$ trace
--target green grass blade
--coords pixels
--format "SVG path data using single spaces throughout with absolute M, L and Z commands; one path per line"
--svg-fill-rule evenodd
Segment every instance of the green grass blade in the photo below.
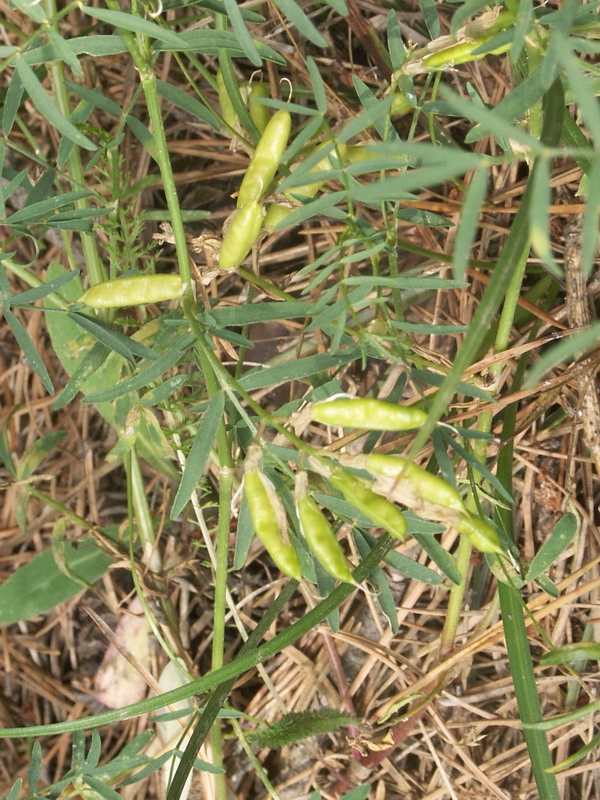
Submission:
M 528 641 L 520 594 L 510 585 L 505 583 L 499 583 L 498 588 L 511 674 L 518 705 L 520 717 L 523 723 L 535 723 L 542 720 L 542 713 Z M 555 777 L 546 771 L 553 764 L 546 736 L 542 730 L 525 729 L 523 731 L 540 797 L 546 800 L 561 800 Z
M 480 210 L 486 194 L 488 182 L 488 169 L 481 166 L 474 171 L 466 194 L 455 238 L 453 257 L 453 274 L 456 281 L 464 281 L 470 250 L 474 243 L 478 225 Z

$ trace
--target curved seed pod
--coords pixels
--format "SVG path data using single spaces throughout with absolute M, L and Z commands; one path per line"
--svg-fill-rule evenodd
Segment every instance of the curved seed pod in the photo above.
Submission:
M 360 429 L 388 431 L 413 429 L 422 426 L 428 417 L 425 411 L 415 407 L 405 407 L 389 402 L 368 398 L 357 398 L 343 396 L 314 404 L 311 411 L 313 420 L 327 424 Z
M 257 102 L 257 98 L 265 98 L 269 97 L 269 92 L 265 83 L 261 81 L 252 84 L 249 94 L 248 105 L 249 114 L 252 120 L 261 134 L 264 133 L 270 119 L 270 111 L 269 107 L 261 103 Z
M 348 503 L 368 517 L 377 527 L 381 527 L 393 536 L 404 541 L 407 527 L 406 520 L 396 505 L 371 490 L 350 474 L 342 470 L 336 470 L 328 478 L 329 482 L 340 492 Z
M 286 530 L 285 510 L 274 488 L 263 474 L 257 470 L 252 469 L 244 473 L 244 491 L 255 531 L 267 551 L 279 569 L 288 576 L 297 580 L 301 580 L 301 570 L 297 554 L 293 546 L 283 540 Z
M 484 553 L 493 553 L 500 554 L 504 553 L 496 530 L 488 521 L 467 511 L 460 514 L 460 521 L 457 528 L 460 532 L 466 534 L 475 548 Z
M 263 196 L 276 173 L 285 150 L 291 129 L 291 115 L 286 111 L 280 108 L 270 119 L 257 145 L 239 190 L 237 201 L 238 208 L 242 208 L 252 201 L 257 201 Z
M 414 494 L 420 499 L 436 506 L 444 507 L 459 512 L 464 511 L 464 504 L 457 490 L 442 479 L 402 457 L 377 454 L 373 454 L 366 457 L 366 469 L 377 477 L 387 478 L 397 482 L 397 487 L 400 492 L 404 489 L 403 484 L 407 484 L 407 494 Z M 407 500 L 405 504 L 412 508 L 411 502 Z
M 298 473 L 296 487 L 296 507 L 302 533 L 313 553 L 323 567 L 332 577 L 343 582 L 354 584 L 355 582 L 343 551 L 331 526 L 312 498 L 306 494 L 306 473 Z
M 264 209 L 257 201 L 251 201 L 234 213 L 224 235 L 219 254 L 219 267 L 224 270 L 234 269 L 244 261 L 259 236 L 264 220 Z
M 80 300 L 92 308 L 115 308 L 154 303 L 166 300 L 176 299 L 181 296 L 183 286 L 181 277 L 177 275 L 138 275 L 140 276 L 124 277 L 99 283 L 89 288 L 83 295 Z

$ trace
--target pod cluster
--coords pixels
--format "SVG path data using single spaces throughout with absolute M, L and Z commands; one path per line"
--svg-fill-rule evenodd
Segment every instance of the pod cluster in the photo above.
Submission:
M 237 210 L 230 219 L 224 234 L 219 256 L 219 265 L 222 270 L 229 270 L 238 267 L 245 259 L 258 238 L 265 219 L 265 211 L 261 201 L 274 177 L 281 162 L 288 140 L 291 129 L 291 117 L 288 111 L 278 110 L 266 123 L 239 189 L 237 200 Z M 259 104 L 255 102 L 255 116 L 257 116 Z
M 407 526 L 405 518 L 397 504 L 403 505 L 427 519 L 451 524 L 468 537 L 475 548 L 486 553 L 502 553 L 497 531 L 490 522 L 472 513 L 466 508 L 458 491 L 444 480 L 403 457 L 377 454 L 357 456 L 341 456 L 342 467 L 321 471 L 333 489 L 341 494 L 348 504 L 378 527 L 401 540 L 405 538 Z M 254 444 L 249 452 L 245 470 L 244 487 L 256 533 L 282 572 L 297 579 L 300 574 L 299 560 L 288 537 L 286 516 L 279 496 L 259 469 L 260 448 Z M 326 401 L 313 404 L 304 412 L 313 421 L 335 426 L 386 431 L 408 430 L 422 425 L 426 417 L 422 409 L 405 407 L 384 401 L 338 396 Z M 307 473 L 299 470 L 296 477 L 295 497 L 297 514 L 302 534 L 312 553 L 327 572 L 338 581 L 354 583 L 350 567 L 330 523 L 309 492 Z M 366 471 L 372 476 L 369 481 L 350 470 Z

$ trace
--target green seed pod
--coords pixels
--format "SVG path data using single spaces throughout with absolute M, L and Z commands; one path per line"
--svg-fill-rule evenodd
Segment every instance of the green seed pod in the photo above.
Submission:
M 288 216 L 294 210 L 286 205 L 275 203 L 271 203 L 268 208 L 263 224 L 263 228 L 273 229 Z
M 259 98 L 265 98 L 269 97 L 269 92 L 265 82 L 260 82 L 253 83 L 250 89 L 248 104 L 249 113 L 252 120 L 261 134 L 264 132 L 270 119 L 270 112 L 269 107 L 261 103 L 255 101 Z
M 269 121 L 257 145 L 239 190 L 237 201 L 238 208 L 242 208 L 251 202 L 259 200 L 263 196 L 276 173 L 285 150 L 291 129 L 291 118 L 290 113 L 282 109 L 277 111 Z
M 264 209 L 258 202 L 252 201 L 236 211 L 231 220 L 224 235 L 219 254 L 219 267 L 224 270 L 234 269 L 244 261 L 259 236 L 264 220 Z
M 410 485 L 410 489 L 422 500 L 434 505 L 444 507 L 459 512 L 464 511 L 464 504 L 457 490 L 442 479 L 402 457 L 377 454 L 372 454 L 366 457 L 366 469 L 377 477 L 380 476 L 400 482 L 406 482 Z
M 322 188 L 326 181 L 321 180 L 296 187 L 295 187 L 284 192 L 285 197 L 292 202 L 296 201 L 294 195 L 298 195 L 308 197 L 314 197 L 318 191 Z M 320 160 L 307 174 L 307 176 L 313 173 L 329 171 L 334 170 L 330 158 L 331 152 Z M 340 156 L 344 159 L 347 148 L 346 143 L 339 143 L 338 148 Z
M 296 487 L 296 507 L 302 533 L 311 550 L 321 565 L 332 577 L 343 582 L 354 584 L 355 582 L 343 551 L 331 526 L 312 498 L 306 494 L 306 473 L 298 473 Z
M 391 108 L 391 116 L 400 116 L 414 110 L 413 106 L 409 102 L 403 93 L 398 91 L 394 93 Z
M 124 277 L 99 283 L 89 288 L 83 295 L 80 300 L 92 308 L 116 308 L 160 302 L 166 300 L 176 299 L 181 296 L 183 286 L 181 277 L 177 275 L 141 275 L 130 277 Z
M 393 536 L 404 541 L 407 527 L 406 520 L 396 505 L 371 490 L 362 484 L 359 479 L 355 478 L 349 473 L 342 470 L 337 470 L 328 477 L 330 484 L 341 493 L 347 502 L 370 519 L 377 527 L 381 527 Z
M 503 554 L 503 550 L 496 530 L 488 521 L 465 510 L 460 516 L 460 523 L 456 526 L 460 532 L 466 534 L 474 547 L 480 551 L 486 553 L 490 553 Z
M 221 115 L 226 123 L 232 128 L 236 128 L 237 119 L 237 115 L 226 88 L 221 71 L 222 70 L 218 70 L 216 77 L 219 104 L 221 112 Z
M 257 470 L 252 469 L 244 473 L 244 491 L 255 531 L 267 551 L 279 569 L 288 576 L 296 580 L 301 580 L 301 570 L 297 554 L 293 546 L 285 542 L 286 524 L 285 510 L 274 488 L 265 476 Z
M 422 410 L 415 407 L 404 407 L 397 404 L 370 398 L 357 398 L 342 396 L 328 400 L 316 403 L 312 407 L 311 412 L 313 420 L 329 425 L 339 425 L 343 427 L 358 428 L 368 430 L 392 431 L 413 429 L 422 426 L 427 418 L 427 414 Z
M 510 48 L 510 42 L 486 53 L 477 54 L 473 55 L 473 51 L 485 44 L 488 38 L 482 38 L 476 41 L 463 41 L 452 46 L 433 53 L 423 58 L 422 63 L 423 67 L 427 70 L 435 70 L 454 67 L 453 66 L 481 59 L 491 54 L 501 54 Z

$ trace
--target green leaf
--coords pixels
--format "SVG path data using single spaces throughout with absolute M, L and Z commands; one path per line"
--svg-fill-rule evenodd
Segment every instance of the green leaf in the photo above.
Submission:
M 102 744 L 100 736 L 95 729 L 92 733 L 92 739 L 88 753 L 85 759 L 84 768 L 86 771 L 95 769 L 98 763 L 102 749 Z
M 387 21 L 387 41 L 393 73 L 397 71 L 402 67 L 406 59 L 406 51 L 398 22 L 397 13 L 394 9 L 389 9 Z
M 46 29 L 49 41 L 60 55 L 62 61 L 69 66 L 74 75 L 81 77 L 84 75 L 83 70 L 76 55 L 64 40 L 52 26 L 48 26 Z
M 106 800 L 122 800 L 122 796 L 103 781 L 89 774 L 85 774 L 81 776 L 83 781 L 89 785 L 96 793 Z
M 242 47 L 247 58 L 255 66 L 259 67 L 263 64 L 259 53 L 247 28 L 238 5 L 237 0 L 224 0 L 224 4 L 227 15 L 239 42 Z
M 265 301 L 249 305 L 217 308 L 199 313 L 199 319 L 207 325 L 225 327 L 229 325 L 243 325 L 284 319 L 307 318 L 317 313 L 323 309 L 323 304 L 319 302 L 291 301 L 283 303 Z
M 243 494 L 237 522 L 233 568 L 236 571 L 242 569 L 245 564 L 254 534 L 254 530 L 247 501 Z
M 443 548 L 437 540 L 430 535 L 413 532 L 412 534 L 415 539 L 432 560 L 449 580 L 457 585 L 461 583 L 461 576 L 456 564 L 454 557 Z
M 383 119 L 388 115 L 394 98 L 390 96 L 352 118 L 343 128 L 337 137 L 337 142 L 345 142 L 357 135 L 366 129 L 376 124 L 378 120 Z
M 305 378 L 330 369 L 336 366 L 341 366 L 360 357 L 360 350 L 352 348 L 333 355 L 323 353 L 298 359 L 292 362 L 280 364 L 270 367 L 264 367 L 242 377 L 238 383 L 247 391 L 253 391 L 267 386 L 274 387 L 279 384 Z
M 92 105 L 108 113 L 119 116 L 123 113 L 123 109 L 118 104 L 108 97 L 104 95 L 101 91 L 68 81 L 64 81 L 68 89 Z
M 77 145 L 91 151 L 97 150 L 96 145 L 79 131 L 65 118 L 52 98 L 43 87 L 33 71 L 21 55 L 15 57 L 15 66 L 21 81 L 33 104 L 44 118 L 59 131 Z
M 402 574 L 412 579 L 431 585 L 439 585 L 442 580 L 438 573 L 400 553 L 393 550 L 388 553 L 384 559 L 385 563 Z M 372 548 L 376 542 L 376 537 L 363 530 L 362 535 Z
M 174 47 L 166 46 L 161 42 L 157 42 L 155 48 L 160 51 L 167 50 L 187 50 L 198 51 L 206 55 L 219 55 L 219 51 L 226 51 L 231 58 L 245 58 L 245 54 L 234 32 L 230 31 L 203 29 L 194 29 L 179 34 L 179 39 L 185 41 L 185 46 Z M 259 53 L 262 58 L 284 66 L 288 63 L 280 54 L 260 41 L 255 39 L 254 43 Z
M 11 5 L 38 23 L 43 23 L 48 19 L 43 4 L 33 3 L 29 0 L 12 0 Z
M 598 219 L 600 208 L 600 158 L 596 157 L 593 161 L 587 180 L 588 188 L 586 194 L 587 205 L 584 216 L 582 229 L 581 258 L 581 269 L 585 278 L 589 278 L 594 267 L 599 233 Z
M 419 0 L 423 17 L 431 39 L 437 39 L 441 34 L 441 29 L 439 19 L 437 13 L 436 4 L 435 0 Z
M 318 214 L 327 214 L 334 217 L 336 216 L 334 207 L 343 199 L 347 196 L 344 191 L 337 191 L 324 194 L 301 207 L 294 210 L 285 220 L 287 226 L 297 225 Z M 340 218 L 346 217 L 344 213 L 340 212 Z
M 519 713 L 523 727 L 528 723 L 536 723 L 542 721 L 542 712 L 523 614 L 523 601 L 519 592 L 511 584 L 499 582 L 498 586 L 505 637 L 511 674 L 516 678 L 513 682 L 518 704 Z M 524 730 L 524 736 L 527 746 L 539 795 L 546 800 L 561 800 L 556 781 L 546 770 L 553 765 L 546 735 L 538 730 Z
M 378 113 L 378 107 L 381 102 L 385 104 L 387 109 L 391 109 L 389 102 L 389 97 L 380 102 L 371 89 L 354 74 L 352 78 L 354 87 L 360 102 L 364 109 L 377 111 L 377 115 L 374 121 L 374 125 L 378 133 L 382 140 L 400 140 L 395 128 L 388 123 L 387 114 L 383 116 Z
M 534 21 L 534 12 L 532 0 L 520 0 L 517 5 L 513 37 L 510 52 L 510 59 L 512 64 L 517 64 L 522 52 L 525 43 L 526 37 Z
M 457 151 L 455 155 L 450 155 L 448 162 L 443 165 L 430 166 L 407 170 L 403 175 L 384 178 L 366 185 L 358 184 L 351 188 L 350 195 L 354 201 L 369 203 L 377 203 L 387 200 L 395 201 L 409 198 L 405 196 L 414 190 L 441 184 L 445 181 L 463 174 L 472 167 L 472 159 Z
M 544 666 L 568 663 L 574 661 L 600 660 L 600 642 L 588 641 L 580 641 L 567 644 L 558 648 L 556 648 L 545 654 L 540 659 L 540 665 Z
M 7 139 L 13 127 L 16 116 L 21 104 L 24 92 L 24 86 L 16 70 L 12 73 L 4 101 L 2 111 L 2 126 L 4 135 Z
M 183 352 L 194 342 L 194 334 L 187 334 L 174 347 L 159 357 L 149 366 L 142 370 L 132 377 L 113 386 L 90 394 L 84 399 L 85 403 L 96 403 L 110 401 L 136 390 L 144 388 L 152 382 L 158 379 L 169 369 L 174 366 L 181 357 Z
M 187 461 L 171 510 L 171 518 L 175 519 L 180 515 L 203 475 L 219 424 L 222 422 L 224 406 L 224 392 L 217 392 L 210 402 L 201 423 L 188 456 Z
M 50 376 L 44 363 L 29 336 L 26 330 L 11 310 L 6 306 L 3 311 L 5 319 L 22 351 L 24 356 L 27 360 L 36 374 L 40 379 L 46 389 L 50 394 L 54 393 L 54 388 Z
M 327 40 L 325 39 L 299 5 L 293 0 L 274 0 L 274 4 L 305 37 L 311 42 L 317 46 L 323 48 L 328 46 Z
M 13 213 L 7 220 L 7 224 L 12 225 L 16 223 L 36 221 L 43 219 L 51 215 L 58 209 L 71 204 L 82 198 L 90 197 L 92 192 L 85 190 L 78 190 L 57 195 L 48 199 L 32 203 Z
M 325 2 L 339 14 L 342 16 L 348 16 L 348 11 L 346 3 L 346 0 L 325 0 Z
M 60 288 L 79 276 L 80 272 L 77 268 L 63 275 L 58 278 L 44 283 L 37 287 L 13 295 L 11 299 L 11 305 L 23 305 L 32 303 L 56 291 Z
M 81 584 L 66 577 L 56 564 L 51 549 L 33 557 L 29 563 L 21 567 L 0 585 L 0 624 L 9 624 L 34 617 L 49 610 L 73 597 L 82 590 Z M 68 543 L 65 548 L 66 563 L 69 569 L 88 583 L 93 583 L 105 573 L 112 561 L 97 546 L 92 538 L 80 543 L 76 550 Z
M 484 135 L 490 135 L 498 141 L 498 136 L 514 140 L 528 150 L 533 155 L 538 155 L 542 153 L 543 147 L 542 143 L 533 137 L 522 128 L 512 125 L 508 122 L 495 110 L 491 110 L 462 98 L 444 86 L 440 86 L 440 93 L 442 97 L 458 114 L 481 124 Z
M 588 327 L 547 350 L 530 371 L 524 384 L 525 388 L 530 388 L 540 381 L 546 374 L 557 365 L 576 356 L 597 345 L 600 334 L 600 322 L 596 322 Z
M 39 783 L 42 760 L 42 752 L 40 743 L 37 741 L 33 744 L 30 760 L 30 765 L 27 774 L 28 785 L 32 793 L 36 792 Z
M 17 480 L 25 480 L 33 474 L 39 465 L 54 449 L 67 434 L 67 431 L 57 430 L 44 435 L 37 439 L 31 444 L 26 449 L 18 462 L 17 469 Z
M 119 28 L 132 32 L 139 33 L 161 41 L 166 45 L 175 48 L 179 48 L 185 45 L 185 41 L 178 35 L 152 21 L 120 11 L 82 6 L 81 10 L 83 13 Z
M 322 709 L 299 712 L 290 712 L 266 728 L 260 729 L 248 734 L 248 738 L 258 747 L 279 748 L 312 736 L 330 732 L 344 726 L 361 724 L 356 716 L 333 709 L 321 708 Z
M 526 581 L 534 580 L 552 564 L 563 553 L 570 543 L 577 532 L 578 524 L 577 518 L 574 514 L 569 512 L 561 517 L 554 526 L 550 535 L 533 559 L 525 577 Z
M 392 632 L 396 634 L 399 628 L 396 604 L 384 572 L 378 565 L 371 572 L 368 577 L 369 582 L 374 584 L 376 592 L 376 597 L 382 611 L 389 621 Z M 372 549 L 361 531 L 356 528 L 353 532 L 353 536 L 359 552 L 364 559 L 368 553 Z
M 536 581 L 539 587 L 545 592 L 552 597 L 560 597 L 560 591 L 556 584 L 544 573 L 542 573 L 537 576 Z
M 67 312 L 67 317 L 87 331 L 110 350 L 118 353 L 128 360 L 133 364 L 135 355 L 148 360 L 155 360 L 159 357 L 156 352 L 132 338 L 128 337 L 112 326 L 103 321 L 79 312 Z
M 168 100 L 194 117 L 200 119 L 213 127 L 217 132 L 220 128 L 220 123 L 214 113 L 194 97 L 179 88 L 157 78 L 157 88 L 159 93 Z
M 5 798 L 5 800 L 18 800 L 20 795 L 23 784 L 23 778 L 18 778 L 13 785 L 9 793 Z
M 308 55 L 307 61 L 307 65 L 316 106 L 321 115 L 327 113 L 327 102 L 325 86 L 318 67 L 313 57 Z
M 548 772 L 553 773 L 558 773 L 572 766 L 580 761 L 589 753 L 593 753 L 600 744 L 600 732 L 598 732 L 592 739 L 574 753 L 562 761 L 550 768 L 549 768 Z
M 538 167 L 532 175 L 532 193 L 530 223 L 530 238 L 532 247 L 547 269 L 554 275 L 560 278 L 562 274 L 553 257 L 549 231 L 549 208 L 551 200 L 551 165 L 549 159 L 542 157 L 538 160 Z

